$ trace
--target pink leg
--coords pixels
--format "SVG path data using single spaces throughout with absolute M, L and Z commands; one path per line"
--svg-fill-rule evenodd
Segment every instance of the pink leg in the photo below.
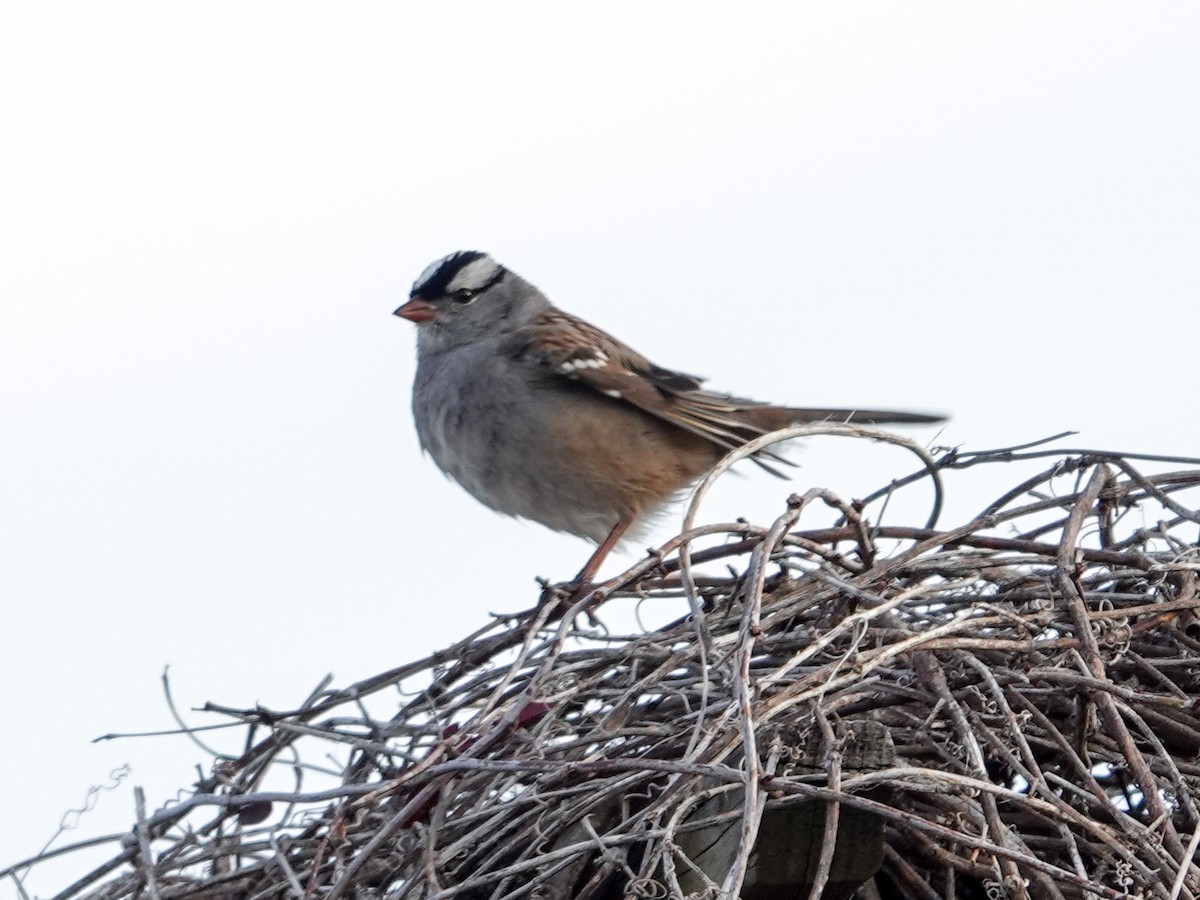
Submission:
M 632 521 L 628 519 L 621 519 L 614 527 L 588 560 L 573 582 L 577 587 L 576 596 L 581 595 L 583 591 L 589 588 L 596 573 L 607 556 L 631 525 Z

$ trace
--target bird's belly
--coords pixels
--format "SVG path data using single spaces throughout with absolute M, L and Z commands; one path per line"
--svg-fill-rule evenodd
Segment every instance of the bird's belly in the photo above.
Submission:
M 620 519 L 640 523 L 700 475 L 719 455 L 708 443 L 623 404 L 575 387 L 533 388 L 529 394 L 499 385 L 481 385 L 424 407 L 438 412 L 417 416 L 420 440 L 438 466 L 482 503 L 498 512 L 535 521 L 545 526 L 600 542 Z

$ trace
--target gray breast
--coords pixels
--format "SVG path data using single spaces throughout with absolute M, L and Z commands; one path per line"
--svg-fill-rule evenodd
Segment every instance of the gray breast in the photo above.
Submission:
M 619 513 L 600 502 L 587 485 L 578 483 L 561 451 L 553 429 L 557 409 L 568 389 L 501 356 L 484 341 L 421 355 L 414 383 L 413 408 L 420 442 L 438 466 L 483 504 L 503 514 L 530 519 L 551 528 L 600 541 L 615 523 Z

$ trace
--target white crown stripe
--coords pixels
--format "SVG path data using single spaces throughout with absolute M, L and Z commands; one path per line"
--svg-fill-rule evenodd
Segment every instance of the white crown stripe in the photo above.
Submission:
M 447 293 L 451 293 L 457 290 L 480 290 L 489 285 L 495 278 L 496 274 L 500 267 L 489 255 L 464 265 L 447 285 Z
M 460 290 L 480 291 L 498 279 L 504 269 L 488 255 L 474 251 L 456 251 L 432 263 L 424 269 L 415 281 L 412 288 L 412 294 L 430 294 L 438 296 Z
M 428 265 L 420 274 L 414 282 L 413 291 L 418 292 L 429 282 L 441 267 L 450 257 L 445 257 Z

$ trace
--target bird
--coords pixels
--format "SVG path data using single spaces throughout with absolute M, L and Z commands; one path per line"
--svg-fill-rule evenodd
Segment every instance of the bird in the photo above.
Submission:
M 795 424 L 822 421 L 865 423 L 934 424 L 943 416 L 913 412 L 776 406 L 705 389 L 702 378 L 657 365 L 607 332 L 553 305 L 538 288 L 482 251 L 458 250 L 433 262 L 415 279 L 408 298 L 393 314 L 416 324 L 417 362 L 411 402 L 420 445 L 444 473 L 490 509 L 590 540 L 597 548 L 571 584 L 586 590 L 609 552 L 621 541 L 641 534 L 657 514 L 729 452 L 762 435 Z M 768 460 L 787 461 L 767 450 L 753 457 L 761 466 L 781 475 Z

